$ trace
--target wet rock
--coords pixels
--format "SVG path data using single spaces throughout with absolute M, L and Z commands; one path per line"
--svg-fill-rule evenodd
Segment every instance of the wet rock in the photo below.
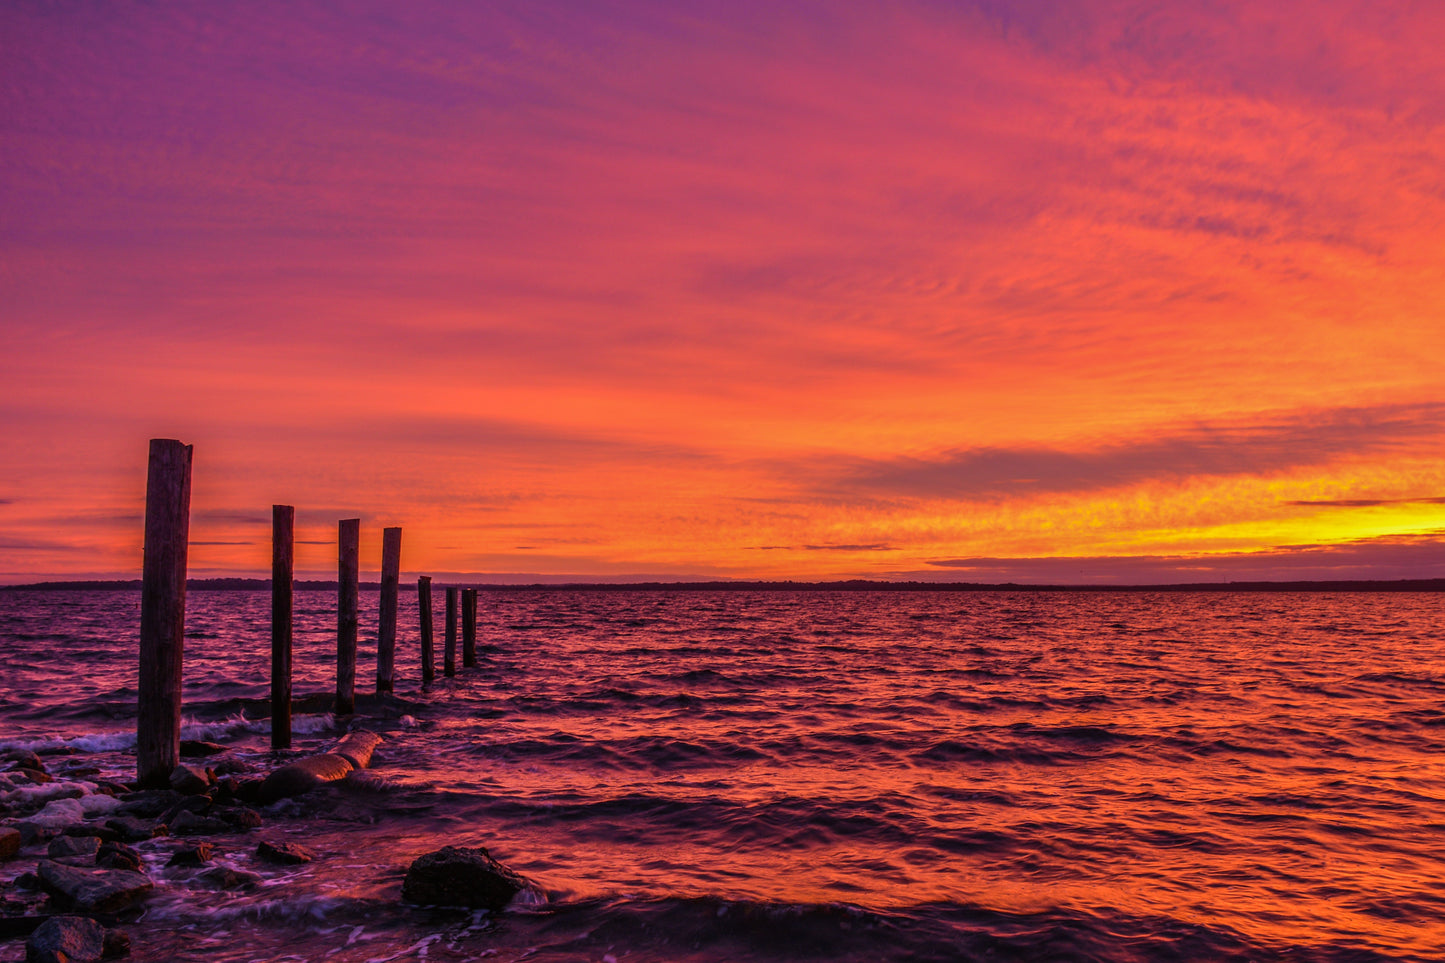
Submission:
M 248 803 L 261 804 L 261 790 L 265 780 L 256 776 L 251 778 L 238 779 L 235 787 L 231 792 L 238 799 Z
M 156 827 L 148 821 L 131 816 L 117 816 L 106 820 L 105 827 L 114 833 L 120 841 L 129 842 L 137 842 L 152 838 L 157 834 Z
M 227 823 L 231 827 L 238 830 L 247 830 L 261 827 L 264 821 L 260 813 L 247 807 L 237 806 L 216 807 L 211 814 L 215 817 Z
M 184 812 L 203 815 L 211 808 L 211 802 L 209 798 L 202 795 L 197 796 L 186 796 L 169 808 L 158 817 L 158 821 L 168 825 L 174 822 L 177 816 Z
M 170 788 L 177 792 L 190 796 L 197 796 L 205 793 L 211 788 L 212 780 L 204 768 L 185 764 L 180 764 L 175 767 L 170 774 L 169 781 Z
M 179 753 L 182 758 L 189 758 L 206 757 L 223 753 L 228 751 L 228 747 L 211 742 L 199 740 L 181 740 L 179 748 Z
M 126 784 L 102 779 L 95 781 L 99 791 L 118 797 L 128 795 L 133 792 L 133 787 Z
M 208 842 L 199 842 L 192 846 L 183 848 L 174 852 L 167 864 L 174 866 L 199 866 L 210 862 L 214 854 L 214 846 Z
M 103 946 L 103 957 L 109 959 L 127 956 L 131 953 L 132 941 L 130 936 L 125 930 L 113 929 L 106 929 Z
M 19 748 L 12 748 L 0 752 L 0 759 L 13 764 L 12 768 L 22 768 L 44 772 L 45 767 L 38 755 L 30 750 Z
M 122 804 L 119 813 L 153 819 L 158 818 L 184 798 L 181 794 L 169 789 L 147 789 L 125 794 L 122 798 Z
M 115 835 L 111 831 L 94 823 L 78 823 L 73 826 L 65 826 L 65 836 L 93 836 L 103 840 Z
M 84 807 L 78 798 L 68 797 L 53 799 L 45 804 L 40 810 L 29 817 L 27 821 L 43 828 L 58 832 L 70 825 L 83 821 L 85 817 Z
M 18 829 L 3 826 L 0 830 L 0 861 L 8 860 L 18 855 L 22 845 L 22 834 Z
M 315 856 L 314 852 L 305 847 L 298 844 L 285 842 L 273 844 L 269 842 L 263 841 L 257 847 L 256 855 L 258 859 L 278 865 L 290 865 L 306 863 L 312 861 Z
M 229 832 L 233 829 L 230 824 L 218 818 L 210 816 L 202 816 L 186 811 L 181 811 L 168 825 L 171 836 L 186 836 L 209 835 Z
M 449 846 L 417 858 L 409 868 L 403 885 L 402 896 L 405 901 L 416 904 L 458 906 L 499 910 L 505 907 L 519 891 L 527 887 L 528 883 L 523 877 L 498 862 L 482 847 L 468 849 Z
M 47 920 L 37 928 L 26 943 L 26 963 L 92 963 L 101 959 L 105 951 L 105 931 L 101 924 L 89 918 L 70 916 L 55 916 Z
M 257 874 L 224 866 L 216 866 L 200 874 L 195 878 L 215 889 L 226 890 L 249 890 L 255 888 L 262 878 Z
M 28 766 L 22 766 L 15 770 L 15 774 L 24 778 L 27 782 L 31 782 L 38 786 L 42 786 L 49 782 L 54 782 L 56 778 L 43 769 L 32 769 Z
M 139 872 L 143 870 L 143 861 L 137 851 L 121 842 L 104 842 L 99 848 L 96 858 L 96 865 L 101 867 Z
M 46 853 L 53 858 L 76 857 L 95 857 L 98 852 L 101 840 L 94 836 L 73 836 L 65 835 L 57 838 L 50 843 Z
M 211 769 L 218 777 L 250 772 L 252 767 L 232 753 L 214 760 Z
M 14 824 L 13 828 L 20 832 L 22 847 L 27 847 L 39 842 L 47 841 L 58 834 L 57 830 L 28 821 L 23 821 Z
M 40 887 L 59 903 L 83 913 L 101 913 L 118 911 L 145 899 L 154 887 L 152 881 L 141 873 L 116 869 L 83 869 L 49 861 L 42 861 L 37 867 Z

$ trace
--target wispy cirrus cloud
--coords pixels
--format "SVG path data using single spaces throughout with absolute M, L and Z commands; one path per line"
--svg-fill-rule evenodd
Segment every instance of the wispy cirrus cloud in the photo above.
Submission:
M 858 464 L 834 481 L 839 487 L 906 498 L 989 499 L 1114 488 L 1152 480 L 1170 480 L 1202 476 L 1257 475 L 1408 448 L 1445 434 L 1445 404 L 1346 409 L 1289 415 L 1257 423 L 1184 426 L 1154 437 L 1070 450 L 1044 447 L 953 449 L 935 455 L 874 460 Z
M 1372 508 L 1393 505 L 1426 504 L 1445 505 L 1445 496 L 1433 497 L 1382 499 L 1311 499 L 1289 500 L 1282 503 L 1286 505 L 1298 507 Z
M 1200 556 L 1158 555 L 1012 558 L 980 557 L 937 559 L 926 563 L 934 569 L 949 572 L 949 578 L 978 582 L 1005 582 L 1071 584 L 1162 584 L 1194 582 L 1395 579 L 1435 578 L 1445 567 L 1445 531 L 1407 536 L 1385 536 L 1326 545 L 1283 545 L 1256 552 Z M 935 579 L 925 571 L 914 575 Z

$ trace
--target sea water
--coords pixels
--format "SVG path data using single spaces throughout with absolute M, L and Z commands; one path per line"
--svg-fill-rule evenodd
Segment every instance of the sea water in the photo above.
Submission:
M 396 696 L 365 695 L 374 682 L 376 593 L 363 593 L 357 717 L 334 718 L 335 593 L 298 592 L 296 603 L 296 752 L 317 751 L 352 725 L 384 735 L 370 778 L 264 808 L 264 828 L 215 839 L 221 864 L 262 874 L 258 888 L 226 892 L 195 885 L 194 870 L 165 867 L 166 839 L 140 845 L 160 888 L 130 929 L 136 960 L 1102 960 L 1445 960 L 1445 598 L 1426 593 L 609 591 L 483 590 L 479 666 L 420 685 L 416 594 L 403 594 Z M 42 750 L 53 773 L 132 776 L 139 593 L 0 591 L 0 745 Z M 186 605 L 185 734 L 228 744 L 259 773 L 284 760 L 269 753 L 270 593 L 193 590 Z M 445 845 L 482 845 L 542 890 L 498 915 L 402 905 L 399 885 L 412 858 Z M 301 842 L 319 854 L 314 863 L 278 869 L 253 858 L 260 839 Z M 0 959 L 23 959 L 21 942 L 0 943 Z M 7 884 L 24 863 L 0 866 Z

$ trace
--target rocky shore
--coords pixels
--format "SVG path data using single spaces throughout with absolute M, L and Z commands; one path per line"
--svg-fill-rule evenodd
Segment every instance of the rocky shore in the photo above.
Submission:
M 98 771 L 55 763 L 27 750 L 10 749 L 0 755 L 0 941 L 24 939 L 27 963 L 75 963 L 127 956 L 133 943 L 126 927 L 141 918 L 159 886 L 200 891 L 248 891 L 266 883 L 267 871 L 281 872 L 315 858 L 308 846 L 268 833 L 267 807 L 332 783 L 364 782 L 380 736 L 356 729 L 322 752 L 292 760 L 269 772 L 259 772 L 223 745 L 187 740 L 166 788 L 143 788 L 103 777 Z M 416 859 L 407 872 L 401 898 L 409 903 L 500 910 L 531 883 L 492 859 L 485 849 L 449 847 Z M 224 847 L 231 855 L 244 845 L 248 870 L 220 858 Z

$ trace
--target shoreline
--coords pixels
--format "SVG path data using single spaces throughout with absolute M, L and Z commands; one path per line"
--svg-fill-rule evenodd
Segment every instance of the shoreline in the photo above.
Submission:
M 1129 593 L 1174 592 L 1372 593 L 1395 592 L 1431 593 L 1445 592 L 1445 578 L 1311 581 L 1241 581 L 1149 584 L 1110 584 L 994 583 L 855 580 L 812 582 L 776 581 L 676 581 L 529 583 L 492 583 L 461 580 L 433 581 L 433 588 L 466 587 L 494 593 L 540 592 L 586 592 L 599 593 L 654 592 L 958 592 Z M 141 591 L 140 579 L 51 581 L 0 586 L 0 591 Z M 270 578 L 187 579 L 187 591 L 271 591 Z M 296 580 L 293 584 L 296 591 L 337 591 L 336 580 Z M 380 582 L 362 581 L 358 588 L 370 592 L 380 591 Z M 415 593 L 416 583 L 402 582 L 398 589 Z

